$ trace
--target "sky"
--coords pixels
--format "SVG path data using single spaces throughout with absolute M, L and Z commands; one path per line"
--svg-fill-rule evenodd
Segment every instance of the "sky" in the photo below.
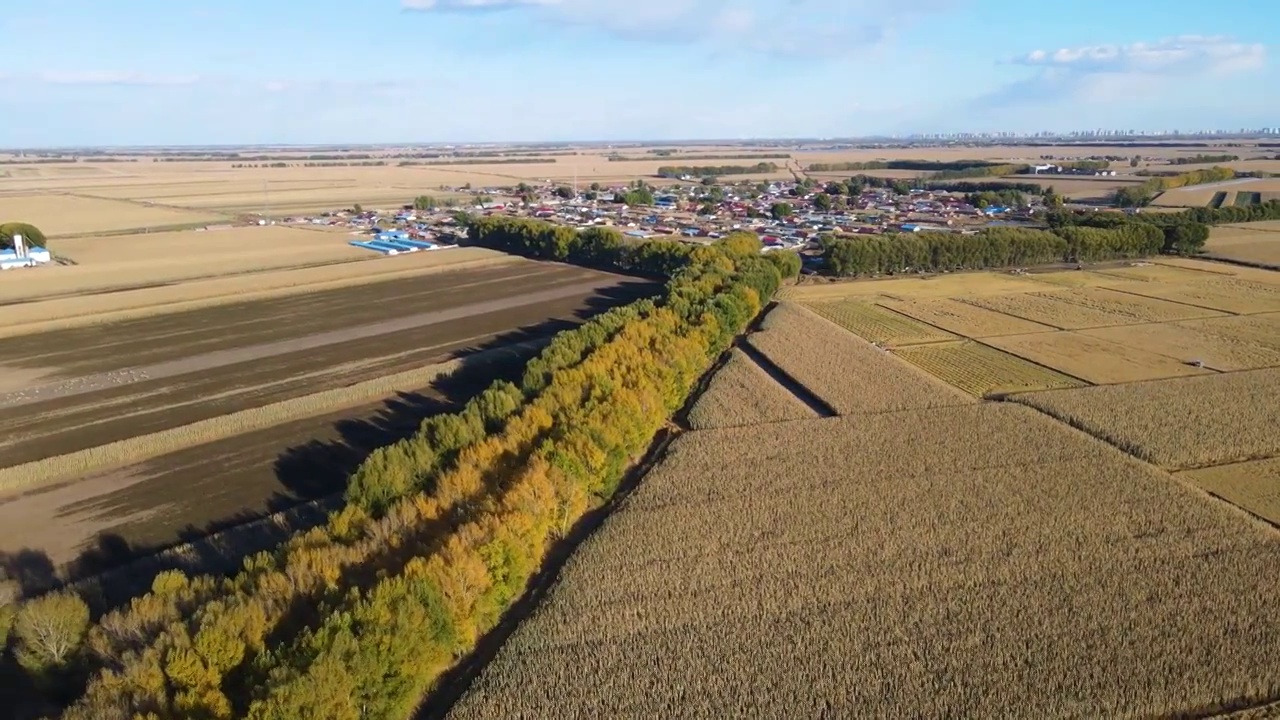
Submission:
M 842 137 L 942 132 L 1280 127 L 1280 1 L 1236 0 L 1220 12 L 1200 0 L 822 0 L 123 0 L 4 0 L 0 27 L 6 45 L 0 65 L 0 147 L 160 145 L 588 141 Z

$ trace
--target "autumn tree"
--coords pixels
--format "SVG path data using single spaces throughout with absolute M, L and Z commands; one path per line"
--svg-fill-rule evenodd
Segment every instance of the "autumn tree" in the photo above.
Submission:
M 89 624 L 89 608 L 79 596 L 69 592 L 54 592 L 24 603 L 16 614 L 13 632 L 17 641 L 15 654 L 20 664 L 30 672 L 37 676 L 65 668 L 73 660 L 83 641 Z

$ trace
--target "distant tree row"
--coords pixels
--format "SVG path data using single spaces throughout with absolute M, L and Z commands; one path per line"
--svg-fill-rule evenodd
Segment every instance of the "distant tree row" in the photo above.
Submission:
M 1000 166 L 997 162 L 981 160 L 938 161 L 905 159 L 900 160 L 852 162 L 814 163 L 806 167 L 809 172 L 834 172 L 880 170 L 904 170 L 938 172 L 945 171 L 959 171 Z
M 773 162 L 760 162 L 753 165 L 689 166 L 662 166 L 657 169 L 657 175 L 664 178 L 678 178 L 686 176 L 695 177 L 752 174 L 764 174 L 776 172 L 779 167 Z
M 699 155 L 689 155 L 683 156 L 690 159 L 703 160 L 756 160 L 765 161 L 770 160 L 789 159 L 793 156 L 788 153 L 753 153 L 751 154 L 721 154 Z M 651 161 L 650 157 L 627 156 L 614 154 L 607 157 L 608 161 L 614 162 Z M 661 157 L 671 157 L 673 153 L 666 151 L 650 151 Z
M 1152 226 L 1132 225 L 1107 230 L 1096 228 L 1064 228 L 1052 232 L 1025 228 L 990 228 L 971 234 L 936 232 L 826 237 L 821 240 L 824 261 L 831 272 L 839 276 L 858 276 L 915 272 L 938 272 L 1038 265 L 1060 262 L 1079 262 L 1121 258 L 1145 257 L 1159 253 L 1164 245 L 1164 233 Z
M 1083 212 L 1057 211 L 1048 213 L 1047 221 L 1055 231 L 1070 226 L 1079 226 L 1112 229 L 1136 225 L 1152 226 L 1164 232 L 1164 252 L 1186 255 L 1192 255 L 1200 251 L 1208 237 L 1210 225 L 1275 220 L 1280 220 L 1280 200 L 1272 200 L 1265 203 L 1243 207 L 1200 207 L 1174 213 L 1141 213 L 1132 215 L 1115 212 Z
M 1172 165 L 1205 164 L 1215 163 L 1231 162 L 1240 160 L 1240 156 L 1229 154 L 1198 154 L 1193 156 L 1174 158 L 1168 162 Z

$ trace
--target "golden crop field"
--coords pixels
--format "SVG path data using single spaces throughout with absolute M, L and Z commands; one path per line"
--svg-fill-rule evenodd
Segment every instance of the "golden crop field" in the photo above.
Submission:
M 1150 322 L 1162 322 L 1212 316 L 1222 313 L 1100 287 L 1087 287 L 1044 292 L 965 298 L 963 302 L 1049 326 L 1069 330 Z
M 1280 458 L 1269 459 L 1225 465 L 1181 472 L 1178 476 L 1231 503 L 1280 527 Z
M 1221 226 L 1212 228 L 1209 239 L 1205 246 L 1204 251 L 1208 256 L 1258 264 L 1259 265 L 1280 267 L 1280 230 L 1255 227 L 1248 224 L 1244 225 Z M 1271 223 L 1259 223 L 1255 225 L 1267 225 Z
M 1220 372 L 1280 366 L 1280 312 L 1254 315 L 1230 316 L 1185 321 L 1082 330 L 1081 334 L 1169 357 L 1200 361 L 1206 367 Z
M 746 342 L 776 366 L 839 414 L 872 413 L 955 405 L 973 402 L 971 398 L 865 341 L 858 338 L 801 306 L 783 301 L 767 315 L 760 332 L 749 335 Z
M 1183 359 L 1161 355 L 1120 342 L 1114 342 L 1078 332 L 1059 332 L 989 338 L 984 341 L 997 348 L 1094 384 L 1126 383 L 1154 379 L 1210 374 L 1211 370 L 1195 367 L 1187 363 L 1197 358 L 1188 357 Z
M 1084 386 L 1084 382 L 972 340 L 901 347 L 894 350 L 894 354 L 944 381 L 970 394 L 981 397 L 994 393 L 1008 393 Z
M 938 298 L 936 299 L 899 301 L 882 299 L 879 304 L 911 317 L 965 337 L 977 338 L 1038 332 L 1053 332 L 1055 328 L 988 309 L 953 298 Z
M 1222 275 L 1206 275 L 1200 277 L 1172 282 L 1135 281 L 1129 284 L 1112 286 L 1112 290 L 1166 300 L 1188 306 L 1237 314 L 1248 314 L 1280 311 L 1280 286 Z
M 861 301 L 839 301 L 835 302 L 814 302 L 805 304 L 809 309 L 864 339 L 874 343 L 892 346 L 934 342 L 957 339 L 955 335 L 892 310 Z
M 1273 697 L 1276 679 L 1272 649 L 1280 645 L 1280 595 L 1273 591 L 1280 536 L 1150 467 L 1022 407 L 990 404 L 689 433 L 680 439 L 614 515 L 578 548 L 532 615 L 522 622 L 448 715 L 455 720 L 497 717 L 868 717 L 891 707 L 933 717 L 1055 717 L 1210 715 L 1229 706 L 1260 704 Z
M 759 424 L 816 417 L 816 413 L 776 381 L 740 349 L 733 349 L 726 364 L 715 373 L 708 386 L 689 412 L 689 423 L 695 429 L 702 429 Z
M 1043 291 L 1045 286 L 1030 277 L 991 272 L 975 272 L 941 276 L 911 277 L 898 277 L 865 281 L 817 283 L 803 284 L 784 289 L 780 295 L 783 299 L 807 302 L 853 298 L 902 300 Z
M 225 221 L 227 216 L 213 211 L 203 210 L 194 211 L 165 207 L 151 207 L 132 202 L 82 197 L 49 193 L 26 195 L 0 195 L 0 217 L 5 222 L 26 222 L 38 227 L 50 238 L 66 235 L 148 228 L 158 228 L 200 223 Z
M 1280 375 L 1280 368 L 1266 369 L 1109 386 L 1050 391 L 1013 396 L 1016 402 L 1028 404 L 1125 450 L 1168 469 L 1181 470 L 1280 456 Z
M 1227 201 L 1223 203 L 1224 208 L 1234 201 L 1230 196 L 1242 192 L 1262 193 L 1261 201 L 1265 202 L 1276 197 L 1280 197 L 1280 179 L 1272 178 L 1262 178 L 1182 187 L 1163 192 L 1153 201 L 1153 205 L 1169 207 L 1199 207 L 1208 206 L 1218 192 L 1226 192 L 1228 196 Z M 1243 167 L 1237 165 L 1237 169 L 1258 170 L 1266 170 L 1259 164 L 1250 162 Z M 1195 170 L 1198 166 L 1179 166 L 1179 172 L 1189 172 Z M 1280 171 L 1280 163 L 1276 163 L 1276 167 Z M 1207 169 L 1210 165 L 1198 169 Z

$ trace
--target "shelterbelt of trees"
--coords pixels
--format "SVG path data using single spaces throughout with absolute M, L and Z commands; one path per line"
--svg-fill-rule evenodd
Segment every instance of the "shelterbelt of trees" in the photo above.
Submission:
M 37 686 L 76 688 L 63 718 L 105 720 L 140 718 L 406 718 L 437 679 L 458 661 L 519 597 L 549 549 L 583 514 L 607 500 L 715 360 L 758 313 L 784 277 L 800 269 L 795 254 L 762 254 L 754 234 L 731 235 L 713 246 L 693 247 L 666 240 L 630 244 L 613 229 L 574 230 L 525 219 L 484 218 L 470 227 L 471 243 L 537 258 L 553 259 L 667 278 L 660 295 L 611 310 L 574 330 L 561 333 L 527 366 L 520 383 L 496 382 L 455 414 L 431 417 L 412 438 L 375 451 L 351 477 L 343 506 L 325 525 L 294 537 L 275 550 L 249 557 L 235 577 L 187 577 L 175 571 L 157 577 L 152 592 L 89 625 L 79 598 L 57 593 L 19 607 L 10 644 Z M 64 642 L 53 652 L 26 628 L 50 615 L 65 619 Z
M 834 172 L 880 170 L 906 170 L 930 172 L 929 179 L 944 180 L 966 178 L 995 177 L 1031 172 L 1032 167 L 1026 164 L 999 163 L 981 160 L 936 161 L 925 160 L 893 160 L 885 161 L 822 163 L 810 164 L 806 169 L 811 172 Z M 1107 169 L 1111 162 L 1107 160 L 1078 160 L 1057 164 L 1064 169 L 1095 170 Z
M 657 176 L 665 178 L 679 178 L 684 176 L 703 177 L 715 177 L 723 175 L 764 174 L 778 171 L 778 165 L 771 162 L 760 162 L 753 165 L 690 166 L 660 166 L 657 170 Z
M 1117 189 L 1113 197 L 1114 204 L 1118 207 L 1141 207 L 1150 204 L 1153 199 L 1162 192 L 1181 187 L 1219 182 L 1234 179 L 1237 175 L 1236 171 L 1230 168 L 1216 166 L 1212 168 L 1163 177 L 1154 177 L 1138 185 L 1127 186 Z
M 1072 212 L 1059 210 L 1048 214 L 1047 221 L 1054 232 L 1060 233 L 1071 228 L 1087 227 L 1108 230 L 1116 230 L 1127 227 L 1148 226 L 1158 228 L 1165 236 L 1163 252 L 1185 255 L 1193 255 L 1201 250 L 1208 238 L 1210 226 L 1221 224 L 1240 223 L 1273 220 L 1280 220 L 1280 200 L 1272 200 L 1265 203 L 1244 207 L 1228 207 L 1218 208 L 1200 207 L 1174 213 L 1142 213 L 1130 215 L 1117 212 Z

